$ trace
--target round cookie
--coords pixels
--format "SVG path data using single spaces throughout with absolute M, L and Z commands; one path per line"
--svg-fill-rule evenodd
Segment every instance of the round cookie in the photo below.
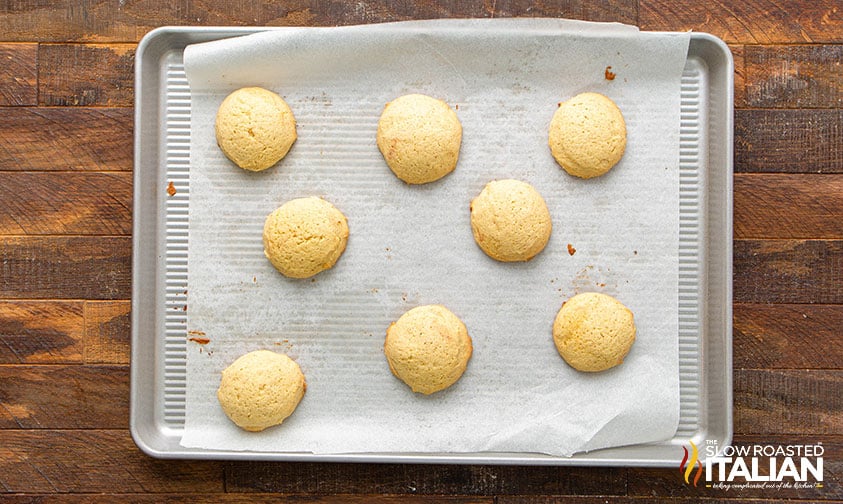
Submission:
M 233 422 L 244 430 L 256 432 L 281 423 L 293 413 L 305 393 L 306 385 L 305 378 L 298 364 L 286 355 L 264 350 L 249 352 L 238 358 L 223 371 L 217 395 L 220 404 L 224 412 Z
M 403 381 L 415 392 L 430 394 L 444 389 L 455 383 L 463 374 L 472 353 L 472 342 L 462 321 L 444 306 L 436 305 L 427 305 L 414 308 L 405 313 L 387 329 L 384 350 L 390 369 L 394 375 Z
M 377 144 L 387 164 L 397 177 L 408 184 L 422 184 L 438 180 L 454 170 L 458 160 L 462 134 L 462 126 L 455 112 L 443 101 L 422 94 L 411 94 L 397 98 L 386 105 L 379 120 L 377 134 Z
M 549 129 L 549 144 L 552 155 L 563 169 L 572 175 L 586 179 L 603 175 L 619 162 L 625 150 L 626 142 L 626 127 L 622 113 L 614 102 L 602 94 L 587 92 L 578 95 L 560 104 L 553 116 Z
M 557 350 L 568 364 L 579 371 L 594 372 L 606 370 L 622 363 L 634 342 L 636 331 L 632 312 L 620 302 L 611 296 L 599 293 L 590 292 L 576 295 L 565 302 L 557 314 L 553 326 L 553 337 Z
M 550 237 L 552 229 L 551 217 L 543 198 L 531 185 L 518 180 L 505 179 L 490 182 L 470 204 L 470 218 L 472 230 L 475 240 L 482 250 L 493 259 L 505 262 L 528 261 L 544 249 Z
M 261 171 L 273 166 L 286 155 L 297 138 L 295 117 L 287 104 L 278 94 L 259 87 L 249 87 L 236 90 L 224 99 L 218 110 L 215 124 L 216 140 L 223 153 L 238 166 L 248 171 Z
M 290 278 L 307 278 L 332 267 L 345 250 L 349 233 L 346 217 L 330 203 L 318 197 L 306 197 L 289 201 L 268 215 L 265 221 L 263 233 L 264 254 L 278 271 Z

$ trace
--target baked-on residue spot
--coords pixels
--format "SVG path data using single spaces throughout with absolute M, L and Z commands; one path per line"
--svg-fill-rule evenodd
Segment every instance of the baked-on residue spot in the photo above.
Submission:
M 567 250 L 569 254 L 569 255 L 573 256 L 576 252 L 576 249 L 571 245 L 573 244 L 568 243 L 567 246 Z
M 615 73 L 611 71 L 612 67 L 611 66 L 607 66 L 604 73 L 605 79 L 610 81 L 615 79 L 616 75 Z
M 206 335 L 205 331 L 194 330 L 188 330 L 187 333 L 193 336 L 188 338 L 188 340 L 194 342 L 198 344 L 203 345 L 210 343 L 210 339 L 205 337 Z
M 168 185 L 166 190 L 168 195 L 172 197 L 173 196 L 177 193 L 177 191 L 172 181 L 169 181 Z

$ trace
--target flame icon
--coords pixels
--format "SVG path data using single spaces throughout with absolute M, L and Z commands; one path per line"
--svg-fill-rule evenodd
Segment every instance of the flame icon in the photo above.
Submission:
M 691 440 L 689 442 L 692 448 L 689 461 L 689 453 L 687 448 L 683 446 L 684 455 L 679 467 L 680 473 L 684 473 L 684 480 L 686 484 L 691 484 L 690 477 L 695 465 L 698 467 L 693 479 L 693 485 L 696 487 L 702 474 L 702 465 L 698 457 L 698 448 Z

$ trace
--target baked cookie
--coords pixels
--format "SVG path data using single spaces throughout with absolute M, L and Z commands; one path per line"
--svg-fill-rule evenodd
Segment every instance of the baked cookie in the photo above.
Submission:
M 411 94 L 397 98 L 386 105 L 379 120 L 377 134 L 377 144 L 388 166 L 398 178 L 409 184 L 422 184 L 438 180 L 454 170 L 458 160 L 462 134 L 462 126 L 455 112 L 443 101 L 422 94 Z
M 578 95 L 560 104 L 553 116 L 549 129 L 549 144 L 552 155 L 556 160 L 569 174 L 586 179 L 603 175 L 619 162 L 625 150 L 626 142 L 626 127 L 622 113 L 614 102 L 602 94 L 587 92 Z
M 633 314 L 627 307 L 611 296 L 599 293 L 590 292 L 576 295 L 565 302 L 557 314 L 553 326 L 553 337 L 557 350 L 567 363 L 579 371 L 594 372 L 606 370 L 622 363 L 634 342 L 636 333 Z
M 444 306 L 436 305 L 427 305 L 414 308 L 405 313 L 387 329 L 384 350 L 390 368 L 393 374 L 407 384 L 415 392 L 430 394 L 444 389 L 455 383 L 463 374 L 472 353 L 472 342 L 462 321 Z
M 330 203 L 318 197 L 306 197 L 289 201 L 268 215 L 265 221 L 263 232 L 264 254 L 278 271 L 290 278 L 307 278 L 332 267 L 345 250 L 349 233 L 346 217 Z
M 275 93 L 259 87 L 248 87 L 236 90 L 224 99 L 217 112 L 215 127 L 217 142 L 223 153 L 238 166 L 248 171 L 260 171 L 271 167 L 286 155 L 297 138 L 295 117 L 285 101 Z
M 482 250 L 493 259 L 505 262 L 528 261 L 544 249 L 550 237 L 552 229 L 551 217 L 543 198 L 531 185 L 518 180 L 504 179 L 490 182 L 470 204 L 470 218 L 472 230 L 475 240 Z
M 298 364 L 286 355 L 266 350 L 259 350 L 245 354 L 237 359 L 223 371 L 217 395 L 220 404 L 224 412 L 233 422 L 244 430 L 256 432 L 281 423 L 293 413 L 305 393 L 306 385 L 305 378 Z

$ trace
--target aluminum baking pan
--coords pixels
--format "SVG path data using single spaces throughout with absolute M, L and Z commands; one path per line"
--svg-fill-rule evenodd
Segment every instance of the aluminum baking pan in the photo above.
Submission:
M 720 447 L 730 444 L 732 432 L 732 194 L 733 132 L 733 60 L 724 42 L 708 34 L 692 33 L 682 85 L 681 173 L 696 189 L 686 196 L 704 218 L 680 242 L 680 247 L 693 247 L 697 258 L 684 275 L 692 275 L 693 290 L 679 293 L 693 302 L 694 310 L 680 312 L 680 425 L 673 439 L 662 442 L 603 449 L 564 458 L 530 453 L 377 453 L 318 455 L 308 453 L 190 450 L 179 445 L 184 422 L 185 395 L 186 325 L 187 253 L 188 241 L 190 94 L 182 62 L 184 48 L 190 44 L 255 33 L 269 28 L 163 27 L 146 34 L 136 52 L 134 210 L 130 430 L 137 445 L 150 456 L 165 458 L 229 459 L 305 461 L 633 466 L 678 466 L 684 445 L 715 440 Z M 172 196 L 167 193 L 170 181 L 177 192 Z

